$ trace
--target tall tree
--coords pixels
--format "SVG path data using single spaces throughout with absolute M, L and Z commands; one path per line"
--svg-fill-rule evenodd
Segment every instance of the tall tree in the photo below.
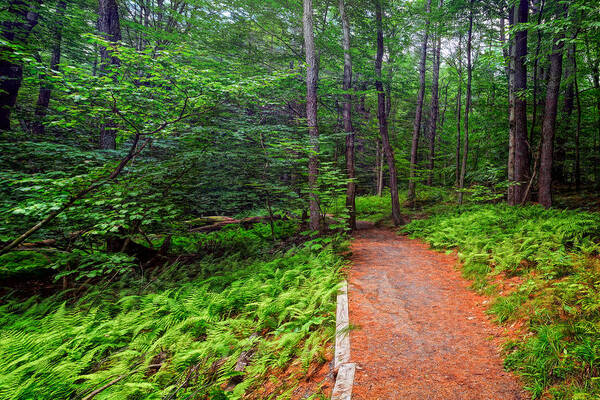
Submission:
M 542 30 L 539 29 L 542 22 L 545 0 L 539 0 L 537 4 L 537 34 L 536 45 L 533 68 L 533 97 L 532 104 L 533 102 L 532 120 L 529 137 L 530 144 L 533 144 L 535 126 L 536 128 L 537 116 L 538 101 L 537 99 L 539 83 L 538 75 L 539 57 L 542 41 Z M 533 171 L 534 175 L 535 171 Z
M 425 89 L 425 81 L 427 52 L 427 48 L 429 37 L 430 13 L 431 5 L 431 0 L 426 0 L 426 6 L 425 25 L 423 39 L 421 47 L 421 54 L 419 66 L 419 71 L 420 79 L 412 137 L 410 157 L 410 169 L 407 200 L 410 204 L 414 204 L 416 197 L 415 193 L 416 183 L 416 175 L 418 151 L 419 135 L 421 128 L 422 115 Z
M 6 44 L 0 46 L 0 130 L 10 130 L 10 116 L 16 102 L 19 90 L 21 86 L 23 78 L 23 66 L 17 54 L 16 48 L 27 44 L 31 32 L 38 22 L 41 0 L 9 0 L 7 7 L 3 11 L 3 20 L 0 24 L 0 35 Z
M 600 189 L 600 176 L 598 166 L 600 162 L 600 57 L 593 57 L 589 40 L 586 40 L 586 47 L 587 59 L 591 69 L 593 86 L 595 92 L 596 118 L 596 128 L 597 132 L 594 136 L 594 177 L 596 189 Z
M 386 109 L 386 101 L 382 78 L 382 68 L 384 48 L 383 25 L 382 17 L 383 13 L 382 8 L 382 0 L 375 0 L 376 12 L 377 46 L 377 50 L 375 64 L 376 79 L 375 86 L 378 93 L 378 108 L 377 112 L 383 152 L 387 160 L 389 173 L 389 183 L 391 195 L 392 215 L 393 221 L 395 225 L 401 224 L 403 219 L 400 210 L 397 182 L 397 173 L 394 154 L 392 147 L 389 140 Z
M 577 119 L 575 137 L 575 179 L 576 191 L 581 191 L 581 150 L 580 139 L 581 135 L 582 115 L 581 101 L 580 97 L 579 86 L 577 80 L 577 64 L 575 54 L 573 57 L 573 78 L 575 89 L 575 95 L 577 107 Z M 575 53 L 575 44 L 573 44 L 573 53 Z
M 460 34 L 459 37 L 457 57 L 458 59 L 458 86 L 456 102 L 456 139 L 455 162 L 455 186 L 458 188 L 460 180 L 460 169 L 461 139 L 461 125 L 462 103 L 462 81 L 463 77 L 462 58 L 462 34 Z
M 319 135 L 317 123 L 317 96 L 318 66 L 315 49 L 313 26 L 313 4 L 312 0 L 303 0 L 304 9 L 303 12 L 303 29 L 305 48 L 305 54 L 307 67 L 306 76 L 306 85 L 307 89 L 306 100 L 306 112 L 309 135 L 310 147 L 310 151 L 308 163 L 308 176 L 310 203 L 310 228 L 314 231 L 318 231 L 320 227 L 320 212 L 318 200 L 317 187 L 318 171 Z
M 573 137 L 575 131 L 573 121 L 573 113 L 575 105 L 575 82 L 574 78 L 575 54 L 575 48 L 571 45 L 565 50 L 565 54 L 563 55 L 562 82 L 564 89 L 560 122 L 557 122 L 558 129 L 556 129 L 554 141 L 554 152 L 552 170 L 552 178 L 554 182 L 566 183 L 568 179 L 567 164 L 567 150 L 569 138 Z
M 508 85 L 508 107 L 509 114 L 508 118 L 509 126 L 508 151 L 507 179 L 509 184 L 507 192 L 507 201 L 509 205 L 515 205 L 515 173 L 514 169 L 515 165 L 514 161 L 515 155 L 515 109 L 514 105 L 515 101 L 514 80 L 515 74 L 515 41 L 512 34 L 508 41 L 508 50 L 504 52 L 506 63 L 506 69 Z M 515 23 L 515 17 L 514 6 L 508 8 L 508 19 L 509 29 L 513 27 Z M 502 41 L 504 44 L 504 33 L 503 24 L 504 18 L 501 18 L 502 27 L 500 32 Z
M 561 34 L 556 37 L 553 45 L 552 52 L 549 57 L 549 80 L 547 85 L 544 115 L 542 126 L 542 142 L 540 160 L 540 174 L 538 182 L 538 199 L 540 204 L 547 208 L 552 207 L 552 169 L 554 153 L 554 141 L 557 111 L 561 80 L 562 74 L 564 35 Z
M 473 4 L 474 0 L 471 0 L 469 6 L 469 24 L 467 40 L 467 75 L 466 98 L 465 108 L 464 131 L 463 151 L 459 184 L 459 190 L 460 188 L 458 199 L 459 204 L 462 204 L 464 194 L 463 190 L 465 186 L 465 178 L 468 158 L 469 142 L 469 117 L 471 106 L 472 97 L 471 93 L 472 81 L 472 42 L 473 20 Z
M 429 148 L 429 162 L 427 184 L 432 186 L 435 161 L 435 147 L 437 131 L 437 124 L 439 116 L 439 75 L 440 67 L 441 45 L 441 35 L 440 24 L 438 23 L 436 35 L 433 48 L 433 65 L 431 99 L 430 114 L 428 130 Z M 443 4 L 443 0 L 440 0 L 438 8 L 441 8 Z
M 514 68 L 513 89 L 513 120 L 514 128 L 513 132 L 514 136 L 513 140 L 514 146 L 514 181 L 516 185 L 513 191 L 513 199 L 511 204 L 519 204 L 523 202 L 530 171 L 530 160 L 527 130 L 527 109 L 526 105 L 527 75 L 527 68 L 526 64 L 527 52 L 527 28 L 523 25 L 528 23 L 529 5 L 528 0 L 519 0 L 518 7 L 516 5 L 513 10 L 514 13 L 513 22 L 518 25 L 515 31 L 514 38 L 514 51 L 512 55 Z
M 49 67 L 50 71 L 58 71 L 61 58 L 62 34 L 62 20 L 65 14 L 66 4 L 65 0 L 60 0 L 57 5 L 56 13 L 52 28 L 53 34 L 51 53 L 51 57 Z M 32 129 L 34 134 L 39 135 L 43 135 L 45 130 L 44 125 L 44 118 L 46 117 L 51 97 L 51 85 L 47 80 L 47 76 L 44 75 L 41 82 L 35 110 L 35 118 Z
M 115 0 L 99 0 L 98 23 L 98 29 L 104 39 L 112 46 L 121 40 L 121 32 L 118 5 Z M 105 150 L 116 149 L 116 124 L 111 120 L 111 116 L 108 116 L 108 120 L 101 126 L 100 137 L 100 148 Z M 105 46 L 100 46 L 101 65 L 100 66 L 101 73 L 106 73 L 112 67 L 118 66 L 120 63 L 119 59 L 109 47 Z
M 344 57 L 344 64 L 343 87 L 344 92 L 343 117 L 344 130 L 346 134 L 346 165 L 348 181 L 346 195 L 346 204 L 349 214 L 349 228 L 353 231 L 356 227 L 356 216 L 355 197 L 356 193 L 355 172 L 355 161 L 354 146 L 355 138 L 352 123 L 352 117 L 351 113 L 352 107 L 352 97 L 350 93 L 352 86 L 352 60 L 350 52 L 350 28 L 347 16 L 345 10 L 344 0 L 339 0 L 339 9 L 342 25 Z

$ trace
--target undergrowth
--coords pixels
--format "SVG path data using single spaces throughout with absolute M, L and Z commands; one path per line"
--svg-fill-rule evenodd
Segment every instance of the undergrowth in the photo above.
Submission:
M 60 293 L 48 298 L 32 297 L 25 301 L 8 298 L 0 308 L 0 399 L 83 398 L 95 390 L 117 380 L 114 384 L 96 395 L 94 399 L 235 399 L 250 395 L 266 381 L 272 370 L 282 370 L 294 364 L 306 370 L 312 362 L 325 362 L 326 345 L 335 332 L 335 298 L 342 260 L 331 244 L 317 253 L 304 246 L 270 254 L 261 253 L 266 248 L 250 234 L 224 232 L 204 236 L 202 241 L 180 240 L 173 245 L 181 250 L 213 249 L 230 241 L 235 242 L 223 251 L 224 257 L 208 256 L 192 265 L 174 264 L 157 276 L 135 289 L 121 281 L 110 286 L 96 285 L 96 289 L 73 301 L 73 291 Z M 284 382 L 289 391 L 297 382 Z M 240 363 L 247 365 L 242 372 L 239 367 Z
M 425 211 L 430 212 L 445 208 L 446 204 L 450 199 L 450 192 L 442 188 L 423 186 L 416 194 L 417 197 L 414 208 L 407 203 L 407 190 L 399 191 L 399 200 L 401 207 L 401 211 L 403 215 L 419 215 Z M 390 194 L 388 190 L 381 196 L 374 195 L 368 196 L 356 196 L 356 210 L 357 220 L 362 221 L 368 221 L 380 225 L 388 224 L 391 219 L 392 214 L 391 207 Z M 345 197 L 341 197 L 337 199 L 335 210 L 344 210 L 345 204 Z
M 496 297 L 488 310 L 500 322 L 524 327 L 515 339 L 506 344 L 506 366 L 519 372 L 524 378 L 533 398 L 548 396 L 557 399 L 587 399 L 600 397 L 600 262 L 598 258 L 600 234 L 600 214 L 574 211 L 546 210 L 538 206 L 514 207 L 503 205 L 480 205 L 437 215 L 425 220 L 414 221 L 403 229 L 412 236 L 422 238 L 438 249 L 456 249 L 463 264 L 463 274 L 474 281 L 473 287 Z

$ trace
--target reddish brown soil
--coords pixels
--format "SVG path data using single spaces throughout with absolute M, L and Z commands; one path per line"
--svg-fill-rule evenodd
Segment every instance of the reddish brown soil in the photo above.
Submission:
M 270 371 L 270 379 L 244 399 L 252 400 L 275 399 L 287 396 L 281 396 L 285 391 L 291 400 L 299 400 L 306 399 L 314 395 L 321 395 L 325 398 L 330 398 L 335 381 L 333 371 L 333 344 L 325 348 L 324 359 L 321 363 L 316 361 L 311 364 L 307 370 L 303 369 L 299 363 L 294 363 L 283 370 L 274 369 Z M 296 386 L 291 393 L 287 393 L 288 388 Z
M 389 230 L 367 229 L 358 232 L 352 246 L 353 266 L 349 272 L 349 308 L 351 324 L 359 327 L 351 332 L 351 361 L 358 363 L 352 399 L 385 400 L 399 399 L 408 400 L 426 399 L 463 400 L 511 400 L 527 398 L 518 379 L 504 370 L 500 352 L 502 329 L 493 325 L 485 311 L 487 299 L 469 290 L 469 282 L 462 278 L 456 269 L 457 261 L 455 256 L 438 253 L 428 249 L 428 245 L 397 235 Z

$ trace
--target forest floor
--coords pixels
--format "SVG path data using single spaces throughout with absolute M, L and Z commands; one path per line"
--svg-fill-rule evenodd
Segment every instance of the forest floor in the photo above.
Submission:
M 352 244 L 353 266 L 349 272 L 349 301 L 350 323 L 354 328 L 351 333 L 351 361 L 358 364 L 352 399 L 385 399 L 506 400 L 527 398 L 518 377 L 504 370 L 500 349 L 504 333 L 502 328 L 494 325 L 486 313 L 488 299 L 469 289 L 470 282 L 461 277 L 455 256 L 431 251 L 428 245 L 398 235 L 391 230 L 377 229 L 362 222 L 362 229 L 358 231 Z

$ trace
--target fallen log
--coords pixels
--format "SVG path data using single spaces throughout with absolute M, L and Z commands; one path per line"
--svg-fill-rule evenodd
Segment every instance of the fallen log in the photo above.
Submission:
M 220 217 L 224 220 L 207 225 L 190 229 L 191 232 L 202 233 L 208 233 L 217 231 L 222 229 L 230 225 L 238 224 L 244 228 L 250 228 L 253 224 L 260 223 L 267 223 L 271 221 L 282 220 L 287 220 L 288 216 L 284 217 L 277 215 L 272 217 L 268 216 L 262 216 L 252 217 L 241 219 L 236 219 L 225 217 Z

